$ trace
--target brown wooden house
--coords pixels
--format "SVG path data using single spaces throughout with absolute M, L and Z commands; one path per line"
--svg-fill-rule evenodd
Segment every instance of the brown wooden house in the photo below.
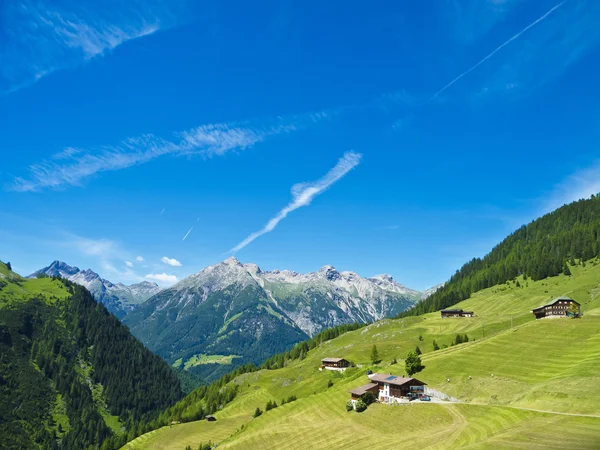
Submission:
M 581 315 L 580 308 L 580 304 L 574 300 L 568 297 L 558 297 L 546 304 L 533 309 L 531 311 L 535 316 L 538 319 L 549 317 L 577 317 Z
M 424 390 L 425 383 L 414 378 L 400 377 L 393 375 L 377 374 L 373 374 L 368 376 L 368 377 L 372 383 L 376 383 L 378 387 L 378 400 L 383 403 L 392 403 L 400 401 L 401 399 L 419 396 Z
M 349 367 L 350 367 L 351 363 L 347 360 L 343 358 L 323 358 L 322 361 L 321 369 L 333 370 L 342 371 Z
M 441 313 L 441 318 L 458 317 L 474 317 L 474 312 L 472 311 L 465 311 L 461 309 L 446 309 L 440 311 Z

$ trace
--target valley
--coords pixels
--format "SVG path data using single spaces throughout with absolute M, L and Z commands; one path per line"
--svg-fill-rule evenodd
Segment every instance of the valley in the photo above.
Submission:
M 305 359 L 291 362 L 284 368 L 240 375 L 232 382 L 239 386 L 236 398 L 216 414 L 216 423 L 194 422 L 159 429 L 138 438 L 124 447 L 157 449 L 193 447 L 210 440 L 221 448 L 277 448 L 284 440 L 289 448 L 361 448 L 366 445 L 381 448 L 422 448 L 428 446 L 435 448 L 519 448 L 523 446 L 545 448 L 596 448 L 600 439 L 600 409 L 595 394 L 600 389 L 600 264 L 593 262 L 572 267 L 572 277 L 562 275 L 538 281 L 515 281 L 478 292 L 456 306 L 475 311 L 477 317 L 442 319 L 438 312 L 415 317 L 381 321 L 326 342 L 308 353 Z M 345 404 L 349 397 L 348 391 L 364 383 L 366 370 L 403 375 L 405 371 L 402 359 L 418 345 L 422 351 L 424 370 L 414 376 L 433 388 L 460 399 L 460 403 L 424 404 L 419 401 L 400 406 L 372 405 L 364 413 L 346 412 Z M 567 295 L 581 302 L 584 316 L 580 319 L 535 319 L 529 310 L 558 295 Z M 342 374 L 318 371 L 321 358 L 332 356 L 343 357 L 358 365 Z M 278 407 L 253 420 L 252 415 L 256 407 L 263 408 L 267 401 L 279 401 L 294 394 L 299 400 Z M 467 333 L 470 339 L 468 343 L 450 346 L 457 333 Z M 376 365 L 371 364 L 370 353 L 374 343 L 383 362 Z M 442 348 L 433 351 L 433 339 Z M 389 364 L 394 357 L 398 359 L 398 365 Z

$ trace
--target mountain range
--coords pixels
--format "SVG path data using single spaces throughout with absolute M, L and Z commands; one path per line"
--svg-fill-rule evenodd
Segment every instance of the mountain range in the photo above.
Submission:
M 333 266 L 325 266 L 316 272 L 303 274 L 287 270 L 262 271 L 256 264 L 243 264 L 233 257 L 208 267 L 153 296 L 124 318 L 134 335 L 155 352 L 176 366 L 182 366 L 207 379 L 211 379 L 232 368 L 211 362 L 220 361 L 228 364 L 258 363 L 275 353 L 283 351 L 294 343 L 315 335 L 320 331 L 337 325 L 356 322 L 365 323 L 395 316 L 409 308 L 428 295 L 399 284 L 390 275 L 381 275 L 371 278 L 364 278 L 353 272 L 336 270 Z
M 161 289 L 157 284 L 146 281 L 139 283 L 130 285 L 126 285 L 119 283 L 114 284 L 107 280 L 102 278 L 95 272 L 90 269 L 83 270 L 60 261 L 54 261 L 50 265 L 31 274 L 28 278 L 34 278 L 42 276 L 57 277 L 61 277 L 82 286 L 86 287 L 92 294 L 96 300 L 104 304 L 108 310 L 116 315 L 117 317 L 122 318 L 140 304 L 159 292 Z

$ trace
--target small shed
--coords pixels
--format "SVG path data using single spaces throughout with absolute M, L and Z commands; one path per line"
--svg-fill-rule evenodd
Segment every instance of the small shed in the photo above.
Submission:
M 213 415 L 208 415 L 205 417 L 206 421 L 211 422 L 213 422 L 217 420 Z
M 379 385 L 376 383 L 368 383 L 368 384 L 358 387 L 350 391 L 351 397 L 354 401 L 359 399 L 363 395 L 368 392 L 370 392 L 377 398 L 379 394 Z

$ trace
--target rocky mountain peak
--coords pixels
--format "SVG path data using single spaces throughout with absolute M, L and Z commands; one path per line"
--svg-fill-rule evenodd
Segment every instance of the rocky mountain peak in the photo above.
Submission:
M 325 265 L 319 269 L 318 273 L 325 278 L 330 281 L 334 281 L 341 278 L 341 276 L 339 272 L 333 266 L 329 265 Z
M 231 266 L 242 266 L 242 265 L 238 259 L 233 256 L 231 256 L 223 261 L 223 265 L 224 264 Z

